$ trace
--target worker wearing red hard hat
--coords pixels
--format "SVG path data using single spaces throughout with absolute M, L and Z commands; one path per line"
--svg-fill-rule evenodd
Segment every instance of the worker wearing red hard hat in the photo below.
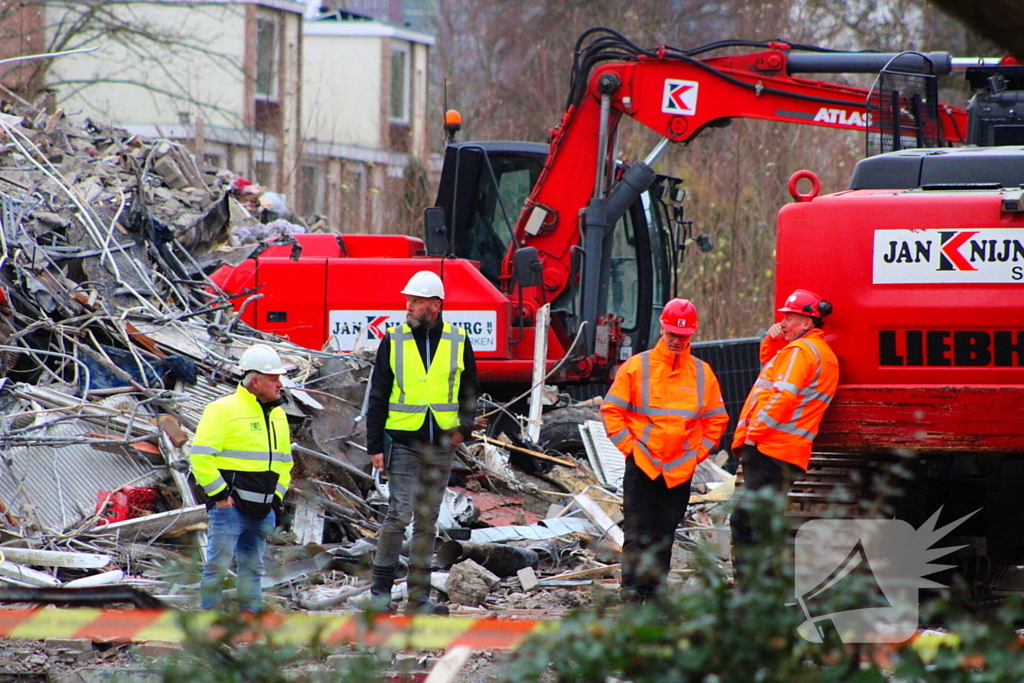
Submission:
M 698 463 L 706 459 L 726 429 L 728 418 L 717 378 L 708 364 L 690 354 L 690 341 L 698 329 L 697 308 L 687 299 L 673 299 L 665 305 L 661 317 L 661 336 L 654 349 L 633 356 L 620 367 L 599 411 L 610 439 L 627 458 L 623 483 L 624 542 L 622 572 L 622 597 L 628 601 L 645 601 L 656 593 L 669 573 L 675 529 L 682 520 L 689 501 L 691 479 Z
M 838 362 L 823 334 L 823 318 L 833 313 L 831 304 L 809 290 L 796 289 L 778 310 L 783 319 L 770 327 L 761 347 L 762 370 L 747 398 L 738 421 L 732 450 L 740 455 L 744 476 L 744 491 L 754 491 L 766 488 L 784 493 L 808 468 L 812 445 L 823 416 L 835 393 L 839 380 Z M 751 515 L 741 496 L 740 503 L 730 518 L 734 551 L 734 571 L 743 572 L 744 550 L 758 541 L 757 529 L 752 528 Z

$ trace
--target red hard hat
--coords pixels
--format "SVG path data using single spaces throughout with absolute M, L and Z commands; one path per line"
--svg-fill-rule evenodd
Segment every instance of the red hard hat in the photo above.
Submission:
M 698 325 L 698 316 L 696 307 L 689 300 L 676 298 L 668 302 L 664 308 L 660 320 L 662 328 L 672 333 L 691 335 L 697 331 Z
M 787 298 L 783 306 L 776 310 L 783 313 L 794 313 L 812 317 L 822 318 L 832 313 L 832 305 L 828 302 L 822 300 L 816 293 L 803 289 L 797 289 Z

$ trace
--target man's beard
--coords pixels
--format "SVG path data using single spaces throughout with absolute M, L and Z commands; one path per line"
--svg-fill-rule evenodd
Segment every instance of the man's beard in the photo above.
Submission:
M 431 323 L 430 317 L 416 317 L 411 314 L 407 314 L 407 319 L 406 321 L 410 328 L 410 329 L 415 330 L 429 327 Z

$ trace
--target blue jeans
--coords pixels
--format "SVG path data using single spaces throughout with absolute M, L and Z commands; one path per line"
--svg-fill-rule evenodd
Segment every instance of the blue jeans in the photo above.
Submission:
M 236 593 L 239 611 L 262 612 L 262 594 L 261 579 L 264 569 L 263 558 L 267 536 L 275 527 L 276 515 L 272 509 L 265 518 L 257 519 L 243 514 L 237 507 L 219 508 L 215 506 L 208 511 L 209 517 L 207 560 L 202 572 L 200 587 L 200 608 L 206 610 L 219 608 L 223 597 L 223 585 L 232 561 L 236 559 Z
M 388 467 L 389 507 L 378 538 L 374 564 L 385 568 L 398 565 L 406 528 L 413 520 L 413 533 L 410 545 L 410 567 L 425 570 L 430 567 L 440 507 L 448 483 L 454 455 L 451 447 L 425 446 L 417 449 L 393 442 Z

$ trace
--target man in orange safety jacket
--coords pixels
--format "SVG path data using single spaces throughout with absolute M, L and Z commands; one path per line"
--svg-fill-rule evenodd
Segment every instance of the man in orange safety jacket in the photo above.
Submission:
M 771 326 L 761 346 L 762 370 L 747 398 L 738 421 L 733 443 L 733 451 L 740 454 L 746 492 L 764 489 L 785 493 L 793 482 L 807 470 L 813 442 L 824 414 L 834 396 L 839 380 L 839 366 L 835 355 L 825 340 L 823 332 L 823 318 L 832 312 L 832 305 L 809 290 L 797 289 L 788 298 L 779 312 L 784 314 L 781 321 Z M 753 527 L 750 512 L 741 495 L 739 503 L 730 520 L 734 553 L 734 571 L 741 573 L 746 548 L 757 543 L 758 533 Z
M 654 349 L 634 356 L 621 366 L 600 410 L 608 437 L 626 457 L 623 485 L 624 542 L 622 572 L 622 597 L 628 601 L 644 601 L 655 594 L 670 570 L 672 545 L 676 528 L 683 518 L 689 501 L 691 479 L 698 463 L 706 459 L 725 431 L 728 421 L 718 380 L 707 363 L 691 355 L 690 341 L 698 326 L 696 307 L 688 300 L 674 299 L 666 304 L 661 317 L 661 337 Z

